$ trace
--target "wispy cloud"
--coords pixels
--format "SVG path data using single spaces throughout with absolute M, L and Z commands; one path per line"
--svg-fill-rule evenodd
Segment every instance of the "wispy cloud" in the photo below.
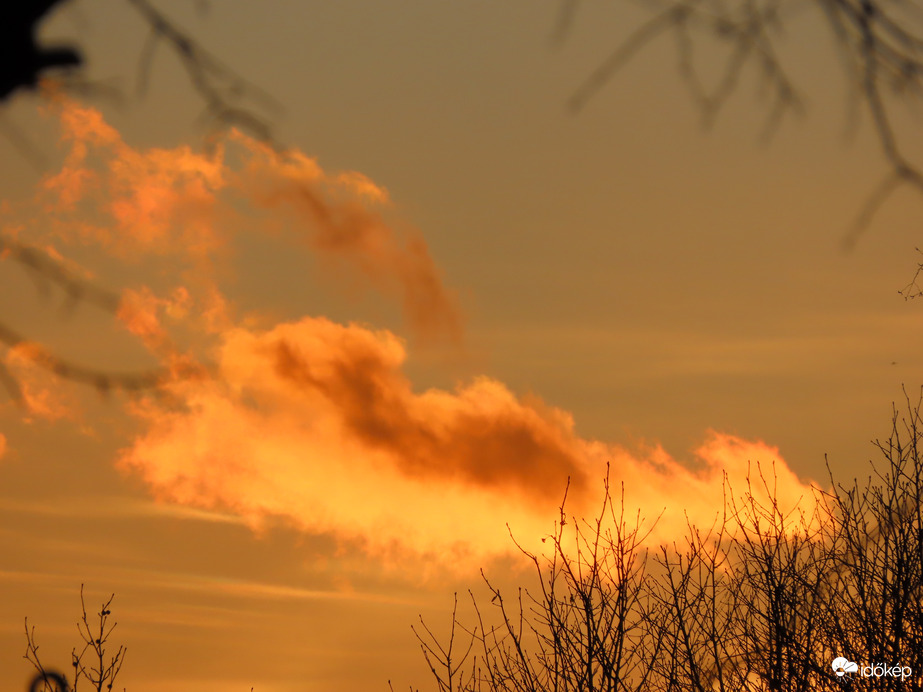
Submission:
M 232 524 L 246 524 L 245 520 L 235 514 L 178 505 L 170 505 L 146 499 L 133 500 L 120 496 L 84 496 L 78 497 L 59 498 L 54 501 L 37 501 L 0 498 L 0 512 L 4 513 L 74 519 L 87 519 L 166 518 L 209 523 Z
M 44 216 L 41 226 L 60 239 L 97 245 L 126 260 L 149 256 L 177 259 L 201 274 L 221 249 L 226 248 L 238 232 L 278 233 L 285 230 L 325 260 L 365 281 L 373 289 L 400 301 L 410 332 L 422 338 L 461 338 L 462 318 L 455 296 L 447 289 L 420 233 L 408 227 L 398 230 L 381 215 L 381 207 L 389 202 L 386 191 L 358 172 L 327 173 L 315 160 L 294 149 L 281 153 L 238 132 L 213 142 L 206 152 L 197 152 L 188 147 L 139 149 L 129 146 L 96 110 L 57 96 L 50 108 L 59 118 L 67 156 L 61 171 L 44 179 L 38 196 Z

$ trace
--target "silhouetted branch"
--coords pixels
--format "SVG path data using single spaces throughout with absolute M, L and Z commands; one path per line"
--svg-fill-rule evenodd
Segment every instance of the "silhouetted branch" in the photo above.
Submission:
M 61 357 L 17 332 L 4 323 L 0 321 L 0 342 L 10 348 L 27 346 L 26 354 L 32 362 L 62 378 L 94 387 L 102 394 L 115 390 L 136 391 L 155 387 L 167 378 L 168 372 L 162 368 L 133 372 L 114 372 L 106 369 L 84 366 Z M 119 310 L 121 299 L 117 294 L 97 286 L 83 279 L 41 250 L 0 234 L 0 258 L 13 260 L 25 267 L 36 282 L 39 291 L 47 294 L 51 284 L 59 287 L 66 296 L 66 307 L 72 309 L 79 303 L 89 303 L 115 315 Z M 0 383 L 14 401 L 21 404 L 23 400 L 21 387 L 6 365 L 0 361 Z
M 512 606 L 485 577 L 496 624 L 488 626 L 474 597 L 474 652 L 466 669 L 452 663 L 452 683 L 447 685 L 448 648 L 430 643 L 427 660 L 445 692 L 592 692 L 841 692 L 845 686 L 875 692 L 921 689 L 923 654 L 923 392 L 892 411 L 890 436 L 874 443 L 879 455 L 867 483 L 835 484 L 790 510 L 779 503 L 776 470 L 754 464 L 741 496 L 726 485 L 723 509 L 712 526 L 703 529 L 689 523 L 684 540 L 659 547 L 658 557 L 649 563 L 638 526 L 626 523 L 607 487 L 604 511 L 593 521 L 564 520 L 563 508 L 546 556 L 519 549 L 535 567 L 539 587 L 534 595 L 520 588 Z M 836 657 L 900 666 L 902 676 L 856 679 L 840 678 L 830 665 Z
M 205 48 L 195 39 L 147 0 L 127 0 L 144 18 L 150 27 L 150 34 L 142 50 L 139 62 L 139 87 L 142 91 L 146 89 L 156 47 L 163 40 L 178 57 L 192 85 L 205 102 L 207 113 L 222 125 L 239 127 L 265 142 L 273 142 L 271 129 L 267 121 L 248 108 L 239 103 L 246 98 L 254 99 L 266 107 L 277 109 L 278 103 L 264 91 L 238 74 Z
M 96 692 L 111 692 L 125 659 L 127 649 L 121 644 L 115 653 L 107 656 L 107 645 L 117 623 L 110 623 L 113 595 L 101 605 L 95 621 L 91 624 L 84 600 L 84 584 L 80 586 L 81 616 L 78 622 L 78 628 L 83 644 L 79 653 L 76 647 L 72 650 L 71 661 L 74 672 L 73 692 L 79 692 L 81 680 L 85 680 Z M 34 627 L 30 629 L 26 618 L 27 651 L 24 656 L 36 669 L 38 673 L 31 683 L 31 692 L 70 692 L 66 678 L 59 673 L 46 669 L 38 656 L 38 646 L 35 639 Z
M 98 620 L 91 625 L 88 617 L 83 594 L 84 587 L 81 585 L 80 595 L 82 616 L 78 624 L 78 630 L 85 644 L 78 654 L 76 647 L 72 651 L 72 662 L 75 672 L 75 692 L 80 679 L 85 679 L 99 692 L 112 690 L 116 679 L 123 665 L 126 652 L 126 648 L 121 644 L 115 653 L 106 658 L 106 645 L 118 623 L 110 623 L 111 611 L 110 607 L 114 598 L 114 594 L 99 607 Z M 88 658 L 91 662 L 84 662 Z
M 566 36 L 574 19 L 579 2 L 579 0 L 561 0 L 557 21 L 552 36 L 552 40 L 556 43 L 561 42 Z
M 39 646 L 35 637 L 35 627 L 29 628 L 28 618 L 25 618 L 25 632 L 27 640 L 27 648 L 24 658 L 30 662 L 37 672 L 30 683 L 29 692 L 69 692 L 70 688 L 64 675 L 44 667 L 38 654 Z
M 62 378 L 94 387 L 101 393 L 107 393 L 114 390 L 137 391 L 153 388 L 166 379 L 168 374 L 166 370 L 156 369 L 144 372 L 131 372 L 119 373 L 80 365 L 59 357 L 40 345 L 26 339 L 0 322 L 0 341 L 10 348 L 27 345 L 29 359 L 37 365 Z M 7 382 L 12 377 L 5 366 L 0 363 L 0 377 L 13 398 L 19 402 L 22 398 L 21 391 L 15 380 L 12 386 Z
M 147 0 L 127 0 L 144 18 L 151 28 L 151 37 L 140 58 L 140 87 L 145 88 L 155 46 L 161 41 L 170 46 L 179 57 L 194 88 L 205 101 L 208 113 L 224 125 L 235 125 L 263 140 L 272 143 L 270 128 L 264 119 L 242 103 L 246 99 L 256 100 L 264 106 L 275 107 L 275 103 L 269 96 L 234 72 Z M 36 45 L 35 36 L 38 25 L 49 10 L 62 0 L 24 0 L 4 5 L 0 12 L 0 102 L 16 89 L 35 87 L 44 70 L 51 67 L 79 66 L 79 53 L 69 49 L 47 49 Z M 42 250 L 24 244 L 7 235 L 0 235 L 0 256 L 17 262 L 27 269 L 42 294 L 47 294 L 52 284 L 64 292 L 66 309 L 73 309 L 80 303 L 92 304 L 113 314 L 119 311 L 121 296 L 83 279 Z M 0 342 L 11 348 L 28 344 L 28 354 L 36 364 L 63 378 L 92 386 L 101 392 L 116 390 L 134 391 L 151 388 L 164 381 L 169 373 L 164 369 L 122 373 L 80 365 L 59 356 L 0 322 Z M 0 384 L 15 402 L 23 403 L 22 388 L 6 364 L 0 361 Z M 14 132 L 14 142 L 21 147 L 27 146 Z M 175 356 L 175 349 L 165 348 L 168 356 Z
M 47 295 L 49 284 L 55 284 L 64 292 L 67 299 L 67 308 L 72 309 L 79 302 L 91 304 L 111 313 L 117 312 L 121 299 L 117 293 L 100 287 L 86 280 L 67 268 L 64 264 L 48 255 L 44 250 L 22 243 L 7 235 L 0 234 L 0 258 L 14 260 L 27 269 L 34 280 L 40 292 Z
M 609 55 L 575 91 L 567 103 L 571 110 L 578 111 L 609 82 L 620 69 L 651 41 L 677 23 L 682 21 L 688 10 L 682 7 L 674 7 L 662 12 L 638 28 Z
M 906 286 L 898 292 L 907 300 L 914 299 L 923 296 L 923 287 L 918 283 L 923 275 L 923 262 L 919 262 L 913 276 Z M 923 254 L 920 248 L 916 248 L 917 254 Z
M 568 104 L 571 109 L 580 109 L 632 58 L 669 30 L 674 34 L 678 60 L 678 71 L 707 127 L 730 98 L 737 90 L 745 70 L 753 66 L 771 93 L 764 136 L 772 135 L 786 112 L 800 112 L 803 106 L 794 82 L 778 55 L 777 44 L 790 18 L 783 15 L 798 5 L 783 0 L 714 2 L 703 0 L 644 0 L 656 15 L 630 33 L 577 89 Z M 899 97 L 923 93 L 923 9 L 914 2 L 889 2 L 885 0 L 808 0 L 806 4 L 822 9 L 850 83 L 869 112 L 882 152 L 890 171 L 865 201 L 844 241 L 844 248 L 852 247 L 890 196 L 906 184 L 923 193 L 923 170 L 907 156 L 895 132 L 885 92 Z M 697 37 L 726 51 L 718 76 L 712 87 L 707 87 L 694 59 Z M 561 14 L 569 19 L 559 21 L 559 32 L 566 31 L 576 3 L 562 0 Z M 802 71 L 809 72 L 811 65 L 801 65 Z

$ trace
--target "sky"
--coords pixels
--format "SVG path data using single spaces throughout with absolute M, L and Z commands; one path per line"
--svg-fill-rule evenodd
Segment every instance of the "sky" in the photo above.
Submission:
M 674 43 L 666 36 L 642 51 L 575 113 L 567 102 L 646 13 L 618 2 L 581 4 L 565 36 L 555 38 L 560 3 L 519 0 L 284 2 L 162 2 L 157 5 L 270 100 L 249 101 L 271 127 L 278 151 L 245 132 L 216 130 L 175 56 L 162 44 L 141 77 L 147 26 L 128 4 L 74 0 L 43 26 L 45 39 L 77 41 L 88 59 L 82 86 L 19 94 L 0 111 L 0 231 L 6 241 L 38 249 L 78 281 L 115 295 L 115 310 L 68 298 L 7 254 L 0 268 L 0 322 L 29 340 L 1 354 L 23 393 L 0 403 L 0 677 L 27 681 L 23 619 L 30 618 L 47 665 L 68 667 L 83 583 L 90 611 L 114 592 L 115 639 L 129 647 L 119 684 L 131 690 L 385 690 L 431 685 L 411 627 L 421 616 L 438 632 L 447 629 L 455 592 L 484 594 L 480 570 L 505 589 L 530 582 L 516 544 L 539 551 L 567 490 L 567 512 L 590 517 L 601 501 L 604 478 L 624 490 L 625 509 L 653 526 L 652 543 L 677 541 L 688 518 L 707 525 L 722 500 L 722 478 L 740 489 L 755 462 L 774 467 L 781 499 L 793 506 L 819 487 L 868 476 L 873 439 L 887 435 L 892 405 L 923 384 L 921 305 L 897 294 L 913 275 L 922 205 L 913 191 L 898 190 L 848 252 L 843 243 L 865 200 L 887 170 L 865 113 L 852 122 L 847 84 L 819 15 L 797 14 L 781 46 L 806 108 L 764 137 L 767 101 L 753 72 L 707 128 L 678 75 Z M 47 354 L 106 373 L 166 373 L 158 388 L 108 392 L 51 375 L 39 365 Z M 910 113 L 897 127 L 909 154 L 919 150 Z M 713 80 L 716 55 L 704 48 L 700 65 Z

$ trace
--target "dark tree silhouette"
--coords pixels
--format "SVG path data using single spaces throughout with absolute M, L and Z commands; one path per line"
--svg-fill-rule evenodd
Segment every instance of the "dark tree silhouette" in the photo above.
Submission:
M 0 4 L 0 102 L 10 96 L 16 89 L 24 87 L 35 87 L 42 76 L 48 69 L 76 67 L 82 63 L 80 53 L 72 47 L 44 47 L 37 44 L 36 35 L 38 24 L 52 8 L 62 3 L 62 0 L 13 0 Z
M 920 692 L 923 685 L 923 396 L 893 411 L 889 436 L 874 443 L 879 455 L 866 482 L 832 483 L 830 492 L 819 492 L 803 509 L 784 511 L 775 500 L 772 469 L 755 465 L 750 485 L 739 497 L 728 487 L 724 509 L 712 527 L 689 526 L 685 540 L 647 552 L 640 519 L 628 523 L 609 498 L 600 518 L 589 522 L 561 515 L 544 557 L 523 552 L 535 567 L 538 587 L 517 590 L 511 599 L 485 577 L 489 600 L 486 606 L 471 593 L 472 614 L 466 623 L 455 608 L 449 641 L 441 641 L 426 627 L 416 632 L 438 692 L 795 692 L 851 690 Z M 857 671 L 839 677 L 831 664 L 840 656 L 864 666 L 884 663 L 893 674 L 870 676 Z M 566 526 L 574 540 L 564 541 Z

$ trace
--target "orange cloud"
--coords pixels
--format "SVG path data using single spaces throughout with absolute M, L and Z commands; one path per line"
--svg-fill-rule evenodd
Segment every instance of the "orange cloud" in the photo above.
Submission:
M 462 321 L 455 296 L 447 289 L 423 239 L 416 231 L 396 231 L 375 208 L 388 201 L 387 192 L 359 172 L 328 173 L 313 159 L 296 150 L 281 153 L 234 130 L 225 139 L 213 141 L 207 152 L 196 152 L 189 147 L 137 149 L 128 145 L 97 111 L 57 95 L 52 109 L 60 120 L 62 142 L 69 148 L 61 171 L 45 178 L 40 189 L 45 225 L 60 239 L 95 244 L 120 257 L 167 257 L 187 260 L 199 271 L 243 228 L 270 233 L 284 220 L 324 260 L 334 260 L 378 290 L 399 300 L 409 327 L 415 336 L 460 338 Z M 253 214 L 253 208 L 272 211 L 270 218 Z
M 129 146 L 95 109 L 80 106 L 59 96 L 54 106 L 61 125 L 61 139 L 69 148 L 62 170 L 42 182 L 44 209 L 53 215 L 57 232 L 67 237 L 99 244 L 121 256 L 178 254 L 201 257 L 215 250 L 223 241 L 213 218 L 217 193 L 225 186 L 221 148 L 210 154 L 199 154 L 185 146 L 169 149 L 138 150 Z
M 612 482 L 625 481 L 628 512 L 639 510 L 649 522 L 665 511 L 655 531 L 655 540 L 671 541 L 685 534 L 687 520 L 710 526 L 723 503 L 724 480 L 741 493 L 757 462 L 776 464 L 781 503 L 811 500 L 813 488 L 797 480 L 773 447 L 714 433 L 696 452 L 701 468 L 694 472 L 656 448 L 639 456 L 619 447 L 577 437 L 570 414 L 538 402 L 517 398 L 503 384 L 485 377 L 451 391 L 433 390 L 416 393 L 401 371 L 406 354 L 399 339 L 389 332 L 336 324 L 322 318 L 307 318 L 258 333 L 239 328 L 226 332 L 218 359 L 219 379 L 207 382 L 177 382 L 171 387 L 179 405 L 150 399 L 136 409 L 148 428 L 121 454 L 120 467 L 140 474 L 160 499 L 192 506 L 231 510 L 258 528 L 269 517 L 281 517 L 307 532 L 333 534 L 395 564 L 410 556 L 424 557 L 455 569 L 474 569 L 493 557 L 515 553 L 506 526 L 527 546 L 539 547 L 538 540 L 549 532 L 569 478 L 568 510 L 582 516 L 598 509 L 607 462 L 612 464 Z
M 179 260 L 182 285 L 165 297 L 143 286 L 124 293 L 117 316 L 171 371 L 198 375 L 173 379 L 162 392 L 127 404 L 144 427 L 117 459 L 122 470 L 140 475 L 158 498 L 173 504 L 232 512 L 256 528 L 279 518 L 308 533 L 332 535 L 396 566 L 413 557 L 458 570 L 474 569 L 492 558 L 516 553 L 506 526 L 526 548 L 540 549 L 568 485 L 568 512 L 586 517 L 599 509 L 607 467 L 613 484 L 625 483 L 626 517 L 638 512 L 649 524 L 659 517 L 652 540 L 669 542 L 686 535 L 688 521 L 709 527 L 724 505 L 726 487 L 744 494 L 758 462 L 766 472 L 774 462 L 776 493 L 781 506 L 810 505 L 815 488 L 798 480 L 772 446 L 710 432 L 691 464 L 679 463 L 658 446 L 637 451 L 576 435 L 572 415 L 537 399 L 518 397 L 502 383 L 484 376 L 450 390 L 415 391 L 403 370 L 407 351 L 393 332 L 309 317 L 260 330 L 235 320 L 233 306 L 210 273 L 185 270 L 207 268 L 218 251 L 231 245 L 244 225 L 265 233 L 280 223 L 294 229 L 312 250 L 349 268 L 375 288 L 401 301 L 408 326 L 416 336 L 460 335 L 462 318 L 423 240 L 414 233 L 398 233 L 377 210 L 388 201 L 387 192 L 359 173 L 330 174 L 299 151 L 280 153 L 235 132 L 203 154 L 188 148 L 138 150 L 127 145 L 96 111 L 59 99 L 57 107 L 68 152 L 63 171 L 44 180 L 41 198 L 53 238 L 94 243 L 114 255 L 167 259 L 172 277 Z M 13 349 L 6 364 L 26 381 L 27 406 L 34 415 L 57 416 L 51 387 L 28 384 L 36 367 Z M 211 347 L 214 377 L 206 377 L 194 354 L 173 347 L 172 331 L 183 328 L 198 353 Z M 770 496 L 758 483 L 750 488 L 759 502 Z
M 0 459 L 6 454 L 7 448 L 7 440 L 5 436 L 0 432 Z
M 446 290 L 424 240 L 418 233 L 399 234 L 368 206 L 367 201 L 387 202 L 387 192 L 362 175 L 354 172 L 332 176 L 324 173 L 315 160 L 295 151 L 280 153 L 238 132 L 232 132 L 232 139 L 242 144 L 252 155 L 236 182 L 256 205 L 269 209 L 286 209 L 294 214 L 308 232 L 307 238 L 312 248 L 325 255 L 352 264 L 381 291 L 398 290 L 409 325 L 422 336 L 447 335 L 457 340 L 461 334 L 461 318 L 455 297 Z
M 175 321 L 184 319 L 189 313 L 191 301 L 190 293 L 184 286 L 177 286 L 168 298 L 159 298 L 147 286 L 137 290 L 128 289 L 123 292 L 116 316 L 127 330 L 139 338 L 153 352 L 167 354 L 170 350 L 168 330 L 162 325 L 161 313 Z
M 74 419 L 77 414 L 76 403 L 70 393 L 54 375 L 41 364 L 48 359 L 45 350 L 33 343 L 23 342 L 7 349 L 4 355 L 4 363 L 11 376 L 16 380 L 25 412 L 25 420 L 30 422 L 36 418 L 52 421 L 63 419 Z

